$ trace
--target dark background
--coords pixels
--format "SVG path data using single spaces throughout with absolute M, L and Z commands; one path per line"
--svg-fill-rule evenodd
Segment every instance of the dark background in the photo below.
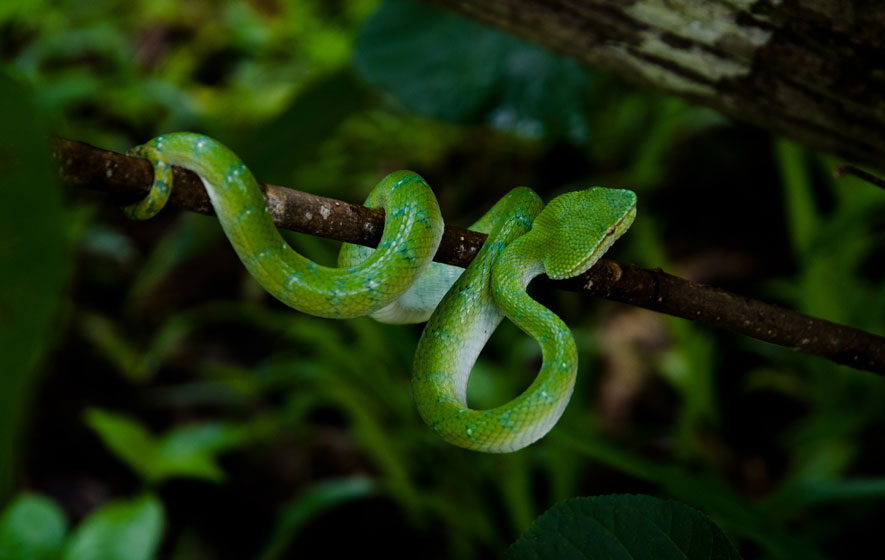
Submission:
M 640 492 L 678 500 L 710 515 L 749 558 L 855 558 L 853 547 L 874 546 L 882 513 L 885 387 L 874 375 L 651 312 L 570 293 L 536 293 L 572 327 L 581 352 L 577 390 L 562 420 L 546 438 L 520 453 L 496 456 L 468 452 L 442 443 L 420 420 L 410 396 L 409 367 L 421 327 L 316 319 L 282 307 L 247 276 L 213 218 L 168 210 L 149 222 L 128 222 L 109 197 L 68 187 L 58 191 L 5 187 L 0 321 L 6 366 L 0 377 L 1 504 L 29 491 L 42 494 L 60 509 L 72 532 L 97 508 L 123 504 L 114 515 L 159 547 L 145 557 L 219 559 L 382 553 L 388 557 L 471 558 L 497 556 L 545 510 L 568 497 Z M 35 1 L 0 10 L 0 58 L 4 74 L 4 134 L 12 144 L 45 131 L 119 151 L 175 129 L 204 132 L 234 148 L 260 180 L 358 203 L 386 172 L 406 168 L 422 174 L 437 193 L 447 222 L 465 227 L 514 186 L 529 185 L 545 197 L 593 185 L 632 188 L 639 196 L 638 220 L 609 256 L 723 287 L 840 323 L 885 335 L 882 255 L 884 193 L 855 179 L 832 179 L 835 160 L 676 99 L 638 89 L 502 33 L 419 4 L 365 1 L 97 2 Z M 529 384 L 541 360 L 536 344 L 505 321 L 481 357 L 470 383 L 470 404 L 481 409 L 505 402 Z M 335 262 L 335 243 L 289 234 L 295 248 L 326 265 Z

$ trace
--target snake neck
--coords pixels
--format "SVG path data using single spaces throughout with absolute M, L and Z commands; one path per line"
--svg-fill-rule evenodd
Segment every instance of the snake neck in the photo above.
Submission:
M 533 279 L 544 273 L 543 261 L 545 254 L 542 244 L 537 242 L 533 236 L 527 234 L 509 246 L 495 263 L 492 275 L 492 291 L 495 302 L 505 315 L 524 332 L 536 340 L 542 351 L 543 364 L 535 383 L 548 383 L 556 379 L 573 384 L 577 361 L 576 345 L 570 330 L 558 316 L 529 296 L 525 289 Z

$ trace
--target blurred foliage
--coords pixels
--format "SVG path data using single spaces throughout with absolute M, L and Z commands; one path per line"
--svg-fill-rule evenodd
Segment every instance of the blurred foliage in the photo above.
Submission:
M 832 180 L 833 159 L 724 120 L 709 110 L 633 88 L 497 31 L 406 1 L 233 0 L 224 2 L 19 0 L 0 6 L 0 87 L 2 195 L 0 442 L 9 489 L 24 493 L 8 502 L 0 519 L 0 558 L 284 558 L 293 554 L 339 556 L 379 551 L 390 557 L 475 558 L 500 555 L 545 509 L 574 496 L 640 492 L 674 498 L 711 516 L 749 559 L 843 557 L 875 543 L 878 516 L 883 515 L 883 383 L 872 375 L 674 318 L 565 293 L 535 294 L 573 326 L 581 354 L 578 386 L 564 418 L 547 438 L 522 452 L 499 456 L 472 453 L 443 444 L 420 422 L 409 393 L 409 370 L 420 327 L 392 327 L 364 319 L 334 322 L 300 315 L 272 301 L 243 271 L 212 218 L 169 211 L 146 223 L 129 223 L 107 198 L 86 192 L 53 192 L 38 122 L 57 134 L 122 151 L 161 132 L 187 129 L 214 135 L 241 154 L 260 179 L 355 202 L 387 171 L 410 167 L 429 179 L 450 223 L 469 224 L 511 187 L 528 183 L 545 197 L 594 184 L 630 187 L 639 193 L 639 217 L 612 252 L 618 259 L 667 270 L 878 333 L 885 333 L 882 247 L 885 195 L 855 179 Z M 470 380 L 471 405 L 493 407 L 520 392 L 533 376 L 540 358 L 535 344 L 506 321 L 492 338 Z M 297 249 L 325 264 L 334 262 L 334 244 L 288 234 Z
M 419 3 L 399 1 L 384 3 L 363 25 L 357 38 L 354 56 L 354 66 L 366 80 L 390 92 L 409 109 L 418 113 L 452 122 L 468 124 L 487 123 L 499 129 L 538 139 L 564 138 L 580 143 L 589 141 L 588 119 L 592 96 L 590 74 L 575 61 L 561 57 L 499 31 Z M 437 45 L 448 45 L 444 50 Z
M 117 500 L 104 504 L 94 511 L 75 528 L 67 541 L 61 557 L 62 560 L 114 560 L 124 558 L 134 560 L 148 560 L 154 557 L 159 546 L 164 524 L 164 515 L 162 505 L 157 497 L 148 494 L 127 500 Z
M 236 446 L 244 440 L 244 430 L 238 425 L 228 425 L 220 423 L 204 423 L 179 427 L 160 438 L 154 436 L 136 420 L 97 409 L 87 411 L 86 421 L 97 433 L 112 452 L 148 481 L 158 482 L 171 477 L 189 477 L 220 482 L 226 477 L 213 456 Z
M 2 267 L 0 278 L 0 497 L 8 492 L 18 449 L 20 421 L 30 394 L 33 373 L 41 363 L 56 334 L 52 328 L 59 311 L 61 290 L 67 278 L 69 263 L 69 217 L 62 208 L 61 194 L 51 175 L 42 117 L 34 106 L 28 89 L 12 80 L 0 71 L 0 171 L 0 260 Z
M 10 503 L 0 519 L 0 558 L 12 560 L 112 560 L 125 558 L 135 560 L 148 560 L 154 556 L 161 539 L 164 521 L 162 505 L 154 496 L 146 495 L 129 500 L 114 500 L 103 505 L 92 513 L 68 535 L 65 515 L 53 501 L 43 496 L 25 494 Z
M 0 517 L 0 558 L 7 560 L 47 560 L 58 557 L 67 528 L 67 524 L 64 513 L 52 500 L 39 495 L 25 494 L 10 503 Z

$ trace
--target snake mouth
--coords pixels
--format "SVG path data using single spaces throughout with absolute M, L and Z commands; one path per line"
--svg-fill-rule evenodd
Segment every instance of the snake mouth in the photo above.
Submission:
M 602 239 L 590 253 L 574 267 L 567 272 L 562 278 L 571 278 L 582 274 L 591 268 L 607 251 L 629 228 L 632 224 L 636 216 L 636 204 L 634 203 L 615 223 L 608 227 Z

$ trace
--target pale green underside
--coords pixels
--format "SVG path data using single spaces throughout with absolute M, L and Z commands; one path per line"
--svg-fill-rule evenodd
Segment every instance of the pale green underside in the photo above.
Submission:
M 408 170 L 391 173 L 372 190 L 364 205 L 386 210 L 385 231 L 376 250 L 344 243 L 337 268 L 321 266 L 296 253 L 281 237 L 267 211 L 263 194 L 251 173 L 234 153 L 213 139 L 193 133 L 172 133 L 156 138 L 132 151 L 154 163 L 154 184 L 146 199 L 124 209 L 134 219 L 147 219 L 157 213 L 167 201 L 172 184 L 171 164 L 192 170 L 201 177 L 223 229 L 246 268 L 270 294 L 299 311 L 323 317 L 344 318 L 370 314 L 381 322 L 403 323 L 429 321 L 417 346 L 412 379 L 415 399 L 422 418 L 447 441 L 466 448 L 489 452 L 513 452 L 541 438 L 557 421 L 572 394 L 577 366 L 577 353 L 573 337 L 563 321 L 524 292 L 532 278 L 543 273 L 558 278 L 583 273 L 629 226 L 635 214 L 635 196 L 631 191 L 595 188 L 560 196 L 545 207 L 532 190 L 518 187 L 505 196 L 471 228 L 490 236 L 467 270 L 431 262 L 445 228 L 435 197 L 422 178 Z M 526 391 L 505 405 L 489 410 L 470 410 L 466 401 L 467 379 L 478 355 L 505 315 L 541 346 L 543 363 L 536 379 Z

